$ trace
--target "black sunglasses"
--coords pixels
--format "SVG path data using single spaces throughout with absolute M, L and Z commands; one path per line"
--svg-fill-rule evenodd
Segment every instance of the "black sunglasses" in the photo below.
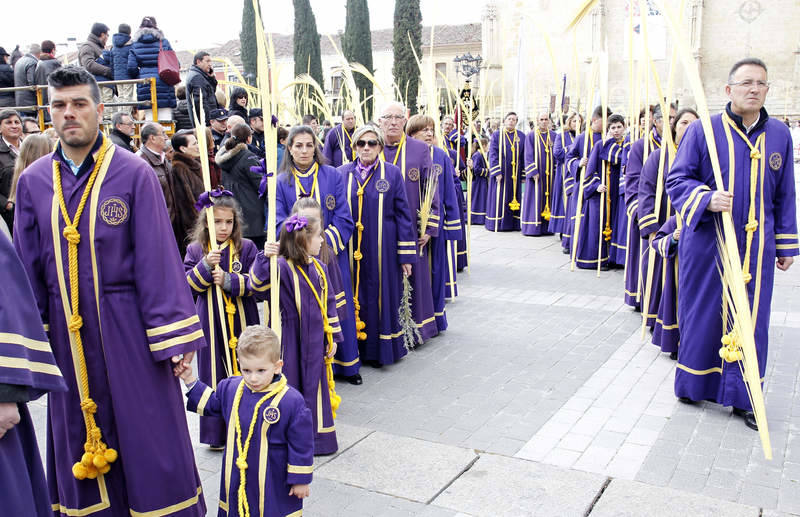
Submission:
M 359 140 L 355 143 L 357 148 L 362 148 L 366 146 L 371 147 L 376 147 L 380 144 L 377 140 L 373 139 L 369 140 Z

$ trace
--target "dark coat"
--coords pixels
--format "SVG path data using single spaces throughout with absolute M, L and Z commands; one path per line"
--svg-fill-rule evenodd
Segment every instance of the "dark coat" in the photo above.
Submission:
M 232 101 L 230 104 L 229 112 L 229 116 L 237 115 L 243 118 L 246 124 L 249 124 L 248 110 L 245 108 Z
M 185 255 L 186 247 L 197 217 L 197 212 L 194 206 L 199 196 L 204 190 L 201 165 L 199 160 L 176 150 L 173 156 L 172 167 L 175 208 L 174 206 L 175 220 L 174 224 L 176 236 L 181 254 Z
M 206 73 L 195 65 L 192 65 L 187 73 L 185 80 L 187 101 L 189 101 L 189 113 L 190 119 L 194 124 L 194 117 L 193 113 L 199 109 L 200 96 L 202 91 L 203 108 L 205 115 L 205 121 L 206 125 L 210 124 L 210 114 L 212 110 L 219 108 L 216 98 L 217 78 Z
M 177 100 L 177 105 L 173 113 L 173 118 L 175 122 L 175 127 L 176 131 L 187 129 L 193 129 L 192 121 L 190 118 L 188 104 L 184 98 L 183 100 Z
M 95 77 L 96 81 L 108 81 L 113 79 L 113 71 L 111 67 L 97 62 L 102 56 L 104 48 L 98 37 L 93 34 L 89 34 L 86 42 L 82 44 L 79 49 L 78 56 L 79 64 Z
M 170 218 L 170 220 L 174 227 L 175 216 L 174 211 L 174 200 L 172 180 L 172 171 L 171 166 L 168 160 L 161 161 L 160 157 L 148 149 L 144 144 L 136 154 L 147 162 L 153 170 L 157 177 L 162 188 L 166 205 Z
M 26 54 L 19 59 L 14 67 L 14 87 L 35 85 L 35 70 L 39 60 L 31 54 Z M 35 91 L 27 91 L 23 90 L 14 92 L 16 106 L 29 106 L 36 105 L 36 96 Z
M 114 144 L 122 148 L 131 152 L 136 152 L 132 145 L 132 139 L 127 135 L 121 132 L 116 128 L 109 132 L 109 137 Z
M 111 51 L 113 56 L 113 80 L 123 80 L 132 79 L 127 70 L 128 60 L 128 56 L 132 47 L 131 35 L 118 32 L 112 36 L 112 40 L 113 46 Z
M 12 180 L 14 173 L 14 167 L 16 156 L 6 144 L 4 140 L 0 136 L 0 214 L 6 221 L 10 229 L 13 218 L 13 212 L 7 214 L 5 209 L 10 193 Z
M 257 196 L 262 175 L 251 171 L 250 167 L 258 165 L 258 158 L 248 149 L 246 144 L 240 143 L 230 150 L 222 148 L 216 157 L 216 161 L 222 170 L 222 183 L 226 189 L 231 191 L 242 208 L 243 220 L 243 237 L 263 237 L 265 224 L 264 212 L 265 202 Z
M 163 82 L 158 75 L 158 55 L 160 50 L 172 50 L 169 41 L 164 38 L 162 33 L 159 29 L 149 28 L 141 28 L 133 35 L 133 44 L 128 56 L 127 67 L 129 75 L 133 78 L 143 78 L 156 77 L 156 90 L 158 106 L 164 108 L 175 108 L 177 104 L 174 88 Z M 138 102 L 151 101 L 150 84 L 137 84 L 137 91 Z
M 7 63 L 0 63 L 0 88 L 14 87 L 14 71 L 11 65 Z M 15 97 L 14 92 L 6 92 L 4 93 L 0 93 L 0 107 L 8 107 L 15 106 Z
M 47 85 L 47 79 L 50 74 L 62 66 L 61 62 L 48 54 L 42 54 L 36 68 L 35 75 L 35 83 L 38 85 Z M 48 89 L 42 89 L 42 103 L 46 105 L 48 102 Z

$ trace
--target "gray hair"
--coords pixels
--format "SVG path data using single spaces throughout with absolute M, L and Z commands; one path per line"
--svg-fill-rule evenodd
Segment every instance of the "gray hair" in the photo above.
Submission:
M 382 132 L 379 128 L 373 125 L 369 124 L 365 124 L 355 130 L 352 139 L 353 145 L 364 135 L 368 133 L 373 133 L 375 134 L 381 148 L 382 150 L 384 147 L 384 140 Z
M 390 101 L 382 106 L 379 113 L 382 115 L 389 109 L 395 107 L 399 108 L 403 113 L 404 117 L 406 113 L 406 108 L 401 102 L 397 101 Z
M 34 43 L 30 45 L 29 52 L 32 54 L 39 54 L 43 51 L 39 43 Z
M 130 114 L 126 112 L 115 112 L 112 116 L 111 120 L 112 124 L 112 128 L 116 128 L 117 125 L 123 123 L 123 118 L 127 116 L 132 118 Z
M 729 73 L 728 78 L 728 85 L 733 83 L 734 76 L 738 69 L 746 65 L 752 65 L 760 67 L 766 72 L 764 73 L 768 72 L 767 67 L 763 60 L 753 57 L 749 57 L 740 60 L 735 63 L 732 67 Z
M 151 137 L 163 133 L 163 128 L 160 124 L 153 122 L 147 122 L 141 129 L 141 140 L 143 144 L 147 143 Z

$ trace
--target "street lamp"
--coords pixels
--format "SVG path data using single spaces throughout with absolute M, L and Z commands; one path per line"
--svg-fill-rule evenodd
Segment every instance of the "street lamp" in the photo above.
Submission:
M 456 65 L 456 71 L 465 77 L 466 81 L 470 81 L 472 76 L 478 74 L 483 60 L 480 55 L 473 57 L 469 51 L 468 53 L 460 56 L 456 56 L 453 60 Z

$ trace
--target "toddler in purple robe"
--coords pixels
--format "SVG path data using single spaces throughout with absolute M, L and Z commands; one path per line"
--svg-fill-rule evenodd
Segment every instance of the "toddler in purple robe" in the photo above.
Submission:
M 249 325 L 258 324 L 260 320 L 256 302 L 264 293 L 253 288 L 248 272 L 258 251 L 254 243 L 242 237 L 242 220 L 239 205 L 228 190 L 218 189 L 201 194 L 195 207 L 199 211 L 193 234 L 193 242 L 188 246 L 184 263 L 186 278 L 195 300 L 196 310 L 202 325 L 208 346 L 198 352 L 198 373 L 201 380 L 214 389 L 223 378 L 238 374 L 234 352 L 239 334 Z M 225 423 L 221 418 L 203 415 L 200 419 L 200 442 L 207 444 L 213 449 L 222 450 L 225 441 L 226 429 Z M 213 216 L 217 249 L 211 251 L 206 210 L 213 210 Z M 223 305 L 219 305 L 217 289 L 221 289 Z
M 224 378 L 214 391 L 193 374 L 191 366 L 182 361 L 173 369 L 187 387 L 187 409 L 202 415 L 211 415 L 224 419 L 228 426 L 227 441 L 223 461 L 223 471 L 220 477 L 219 516 L 238 515 L 260 515 L 273 517 L 302 514 L 302 499 L 309 496 L 313 467 L 313 439 L 311 414 L 299 392 L 287 384 L 286 378 L 281 374 L 282 362 L 279 338 L 270 328 L 250 325 L 241 335 L 237 345 L 237 357 L 242 375 Z

